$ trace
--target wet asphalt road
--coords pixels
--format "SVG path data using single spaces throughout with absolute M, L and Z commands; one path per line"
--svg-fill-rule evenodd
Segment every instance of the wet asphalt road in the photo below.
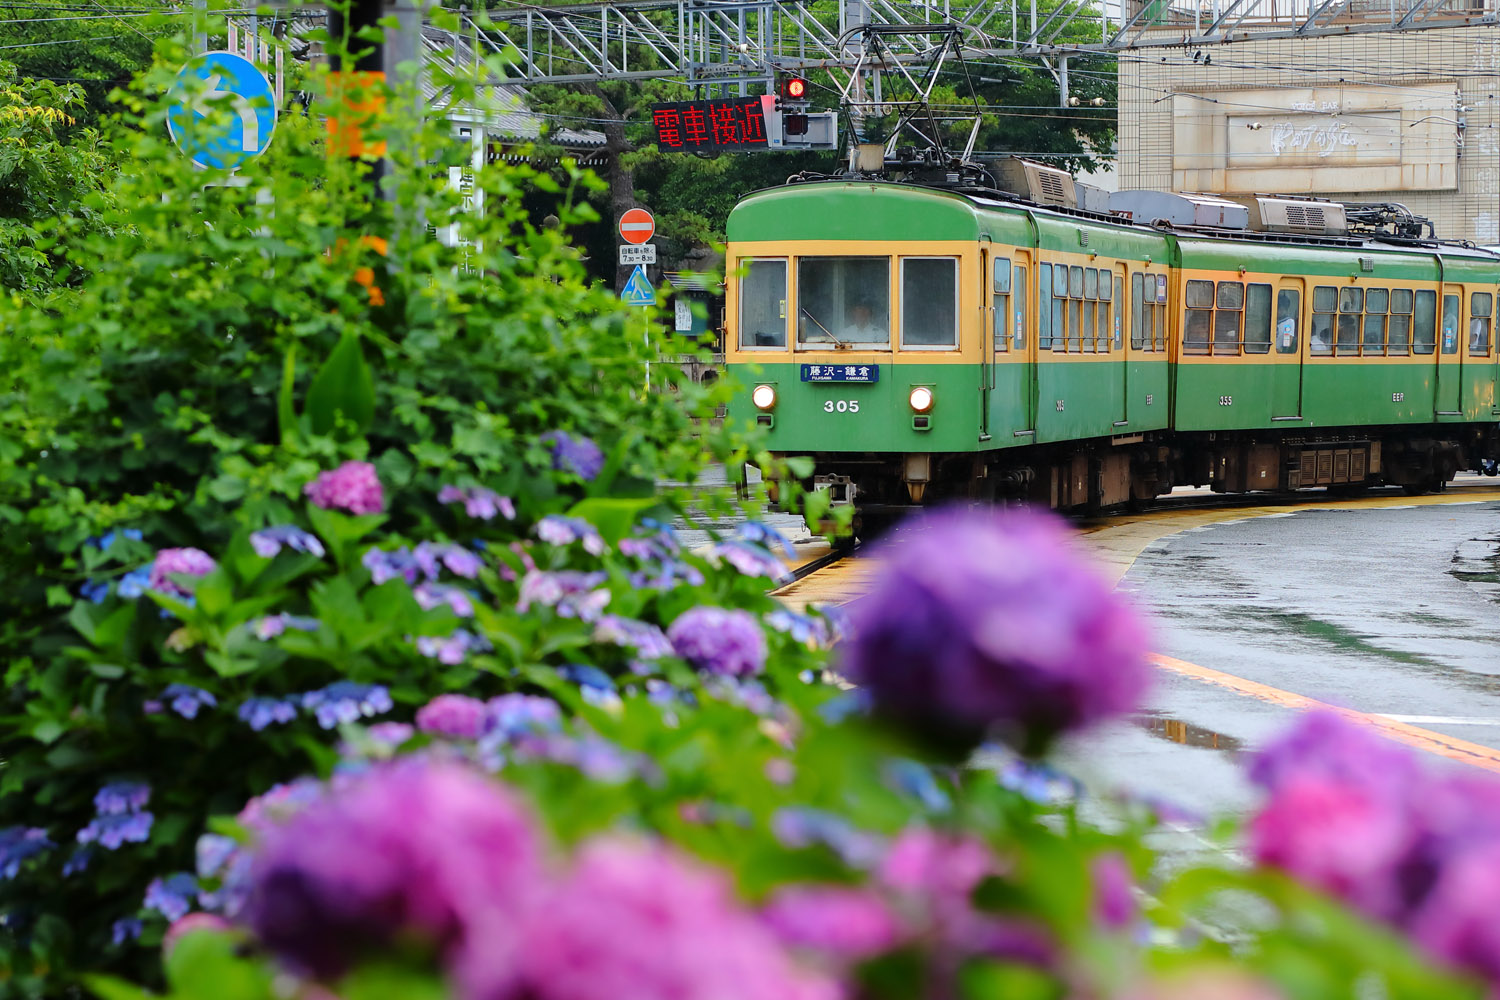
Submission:
M 1154 650 L 1182 660 L 1357 711 L 1384 715 L 1490 747 L 1500 748 L 1500 501 L 1467 504 L 1337 511 L 1310 510 L 1194 528 L 1156 543 L 1143 553 L 1120 583 L 1155 619 Z M 1059 763 L 1094 789 L 1123 788 L 1176 803 L 1202 815 L 1244 814 L 1256 800 L 1237 758 L 1291 723 L 1295 710 L 1160 670 L 1145 712 L 1134 720 L 1100 728 L 1069 743 Z M 1464 767 L 1431 755 L 1432 766 Z

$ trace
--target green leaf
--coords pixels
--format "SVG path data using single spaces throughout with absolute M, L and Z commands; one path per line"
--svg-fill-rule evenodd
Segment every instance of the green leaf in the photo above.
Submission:
M 102 1000 L 157 1000 L 156 995 L 147 992 L 120 978 L 99 974 L 92 974 L 81 977 L 88 990 Z
M 64 727 L 54 720 L 44 720 L 36 724 L 32 729 L 32 737 L 43 744 L 50 744 L 57 740 L 64 732 Z
M 309 387 L 306 410 L 310 418 L 313 432 L 320 435 L 332 434 L 337 428 L 340 415 L 353 425 L 355 433 L 362 434 L 373 425 L 375 405 L 373 378 L 364 358 L 359 334 L 346 331 Z
M 338 995 L 344 1000 L 445 1000 L 448 993 L 442 981 L 434 975 L 388 964 L 371 964 L 357 970 L 339 984 Z
M 165 963 L 167 976 L 177 996 L 186 1000 L 269 1000 L 274 996 L 271 973 L 261 962 L 239 957 L 236 953 L 239 944 L 238 935 L 207 930 L 196 930 L 187 933 L 175 943 Z
M 295 368 L 297 346 L 294 342 L 284 355 L 282 381 L 278 398 L 278 419 L 282 442 L 285 446 L 295 439 L 297 430 L 297 417 L 294 404 Z
M 654 496 L 645 498 L 623 499 L 589 498 L 581 501 L 568 510 L 568 516 L 582 518 L 594 525 L 606 541 L 614 545 L 628 535 L 637 518 L 646 511 L 658 505 L 659 501 Z

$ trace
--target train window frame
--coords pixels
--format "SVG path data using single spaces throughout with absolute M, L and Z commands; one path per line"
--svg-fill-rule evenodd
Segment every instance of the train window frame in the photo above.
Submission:
M 848 323 L 841 310 L 837 323 L 830 317 L 816 317 L 809 310 L 809 315 L 817 324 L 826 318 L 838 329 L 827 331 L 835 336 L 830 340 L 809 340 L 804 338 L 802 322 L 795 322 L 793 326 L 796 332 L 795 344 L 798 351 L 827 351 L 836 349 L 838 344 L 842 343 L 866 350 L 886 352 L 893 350 L 892 322 L 894 315 L 891 281 L 891 258 L 889 254 L 809 254 L 796 256 L 795 317 L 800 320 L 805 309 L 804 292 L 809 283 L 804 274 L 804 267 L 833 262 L 854 260 L 884 262 L 885 274 L 882 309 L 871 309 L 876 316 L 884 315 L 886 330 L 886 339 L 879 341 L 859 341 L 842 339 Z M 848 303 L 849 293 L 842 290 L 836 293 Z M 845 304 L 844 311 L 853 308 Z
M 1439 295 L 1436 289 L 1417 289 L 1414 295 L 1412 333 L 1412 356 L 1430 356 L 1435 353 L 1439 326 L 1437 311 Z M 1418 335 L 1423 332 L 1424 320 L 1427 336 L 1424 340 Z
M 1190 279 L 1185 282 L 1184 292 L 1183 352 L 1187 354 L 1207 356 L 1212 354 L 1214 283 L 1211 279 Z M 1204 319 L 1201 339 L 1189 340 L 1190 328 L 1193 323 L 1193 313 L 1204 313 Z M 1206 300 L 1199 294 L 1207 290 Z
M 1296 355 L 1299 351 L 1302 288 L 1284 287 L 1277 289 L 1274 334 L 1277 354 Z
M 1059 263 L 1053 265 L 1052 302 L 1051 316 L 1052 336 L 1051 350 L 1059 353 L 1068 351 L 1068 311 L 1069 265 Z
M 1145 279 L 1150 276 L 1138 271 L 1131 274 L 1130 291 L 1130 319 L 1131 323 L 1130 340 L 1131 349 L 1149 351 L 1146 341 L 1146 332 L 1147 304 L 1144 299 Z
M 1015 263 L 1013 270 L 1013 307 L 1015 311 L 1013 337 L 1013 349 L 1022 352 L 1026 347 L 1026 334 L 1025 330 L 1028 300 L 1028 266 L 1023 263 Z
M 1210 353 L 1214 356 L 1238 356 L 1241 352 L 1245 302 L 1245 282 L 1229 280 L 1215 281 L 1215 292 Z M 1238 292 L 1238 304 L 1225 304 L 1225 291 Z M 1226 338 L 1221 336 L 1221 332 L 1232 332 L 1232 337 Z
M 991 329 L 992 350 L 996 354 L 1006 353 L 1009 349 L 1010 302 L 1014 286 L 1012 279 L 1012 260 L 1008 257 L 996 257 L 992 259 L 990 279 L 992 288 Z
M 1364 299 L 1364 313 L 1360 328 L 1361 332 L 1361 341 L 1360 352 L 1361 356 L 1385 356 L 1390 293 L 1389 287 L 1372 287 L 1365 290 Z M 1378 335 L 1376 338 L 1371 338 L 1372 326 L 1376 327 Z M 1378 309 L 1374 306 L 1378 296 L 1382 303 Z
M 1470 303 L 1468 336 L 1466 343 L 1470 357 L 1489 357 L 1494 311 L 1494 292 L 1471 292 L 1469 296 Z M 1483 299 L 1485 312 L 1480 313 L 1477 308 L 1477 302 Z
M 1409 356 L 1412 352 L 1413 323 L 1415 308 L 1415 296 L 1413 290 L 1408 288 L 1392 288 L 1390 292 L 1389 311 L 1387 325 L 1387 356 Z M 1404 325 L 1404 333 L 1398 345 L 1396 330 Z
M 756 257 L 738 258 L 735 270 L 741 272 L 736 278 L 736 314 L 738 351 L 775 351 L 784 352 L 789 350 L 789 334 L 791 291 L 790 284 L 791 266 L 790 257 Z M 745 284 L 754 265 L 762 263 L 781 264 L 781 318 L 782 326 L 779 344 L 752 344 L 746 342 L 747 325 L 744 312 L 746 303 Z
M 1439 329 L 1441 333 L 1441 355 L 1455 355 L 1459 353 L 1460 343 L 1458 328 L 1461 321 L 1461 295 L 1445 293 L 1442 297 L 1441 308 L 1439 315 Z M 1448 322 L 1451 316 L 1452 326 Z
M 1112 341 L 1113 350 L 1124 351 L 1124 330 L 1123 313 L 1125 292 L 1124 287 L 1124 279 L 1121 273 L 1115 272 L 1113 276 L 1113 292 L 1107 311 L 1107 317 L 1111 321 Z
M 1338 287 L 1330 285 L 1318 285 L 1313 287 L 1313 294 L 1311 298 L 1312 318 L 1309 334 L 1309 355 L 1326 357 L 1334 355 L 1335 335 L 1338 312 Z M 1326 325 L 1326 339 L 1319 337 L 1319 317 L 1326 317 L 1323 321 Z M 1320 293 L 1327 291 L 1333 300 L 1325 306 L 1320 300 L 1324 298 Z
M 1267 282 L 1252 282 L 1246 284 L 1244 302 L 1242 329 L 1242 341 L 1245 354 L 1270 354 L 1273 337 L 1273 314 L 1274 302 L 1272 285 Z M 1264 305 L 1263 339 L 1251 340 L 1251 306 L 1252 296 L 1257 297 L 1263 293 L 1265 298 Z
M 899 302 L 901 325 L 898 344 L 901 351 L 928 352 L 955 352 L 961 349 L 962 333 L 961 311 L 960 307 L 962 288 L 959 257 L 952 255 L 912 255 L 900 257 L 897 272 L 899 287 Z M 907 342 L 907 266 L 910 262 L 941 261 L 951 265 L 953 298 L 951 343 L 931 344 L 911 344 Z
M 1053 298 L 1052 286 L 1053 276 L 1053 264 L 1046 262 L 1038 262 L 1038 284 L 1039 290 L 1038 301 L 1038 350 L 1051 350 L 1052 344 L 1051 309 Z

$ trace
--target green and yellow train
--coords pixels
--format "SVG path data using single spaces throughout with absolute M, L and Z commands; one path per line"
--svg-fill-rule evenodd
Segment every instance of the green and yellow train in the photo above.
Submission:
M 950 498 L 1022 498 L 1059 508 L 1103 508 L 1153 497 L 1180 485 L 1207 485 L 1224 492 L 1398 483 L 1414 491 L 1439 489 L 1460 469 L 1493 471 L 1500 454 L 1500 354 L 1495 347 L 1495 298 L 1500 286 L 1500 255 L 1471 246 L 1332 225 L 1345 207 L 1328 202 L 1252 199 L 1248 210 L 1222 201 L 1158 195 L 1191 210 L 1223 212 L 1208 225 L 1095 213 L 1036 202 L 1057 193 L 1059 179 L 1028 164 L 1027 176 L 1044 181 L 1033 200 L 1003 192 L 849 180 L 797 183 L 750 195 L 727 221 L 726 362 L 741 387 L 730 412 L 764 426 L 773 453 L 814 457 L 817 483 L 858 508 L 867 527 L 908 507 Z

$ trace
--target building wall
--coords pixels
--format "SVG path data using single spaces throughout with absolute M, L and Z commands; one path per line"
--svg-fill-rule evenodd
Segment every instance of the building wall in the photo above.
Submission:
M 1396 201 L 1433 220 L 1440 237 L 1490 243 L 1500 240 L 1500 27 L 1482 26 L 1413 32 L 1263 41 L 1122 53 L 1119 64 L 1119 188 L 1188 191 L 1231 195 L 1251 192 L 1301 194 L 1350 201 Z M 1192 57 L 1199 52 L 1212 60 L 1207 66 Z

